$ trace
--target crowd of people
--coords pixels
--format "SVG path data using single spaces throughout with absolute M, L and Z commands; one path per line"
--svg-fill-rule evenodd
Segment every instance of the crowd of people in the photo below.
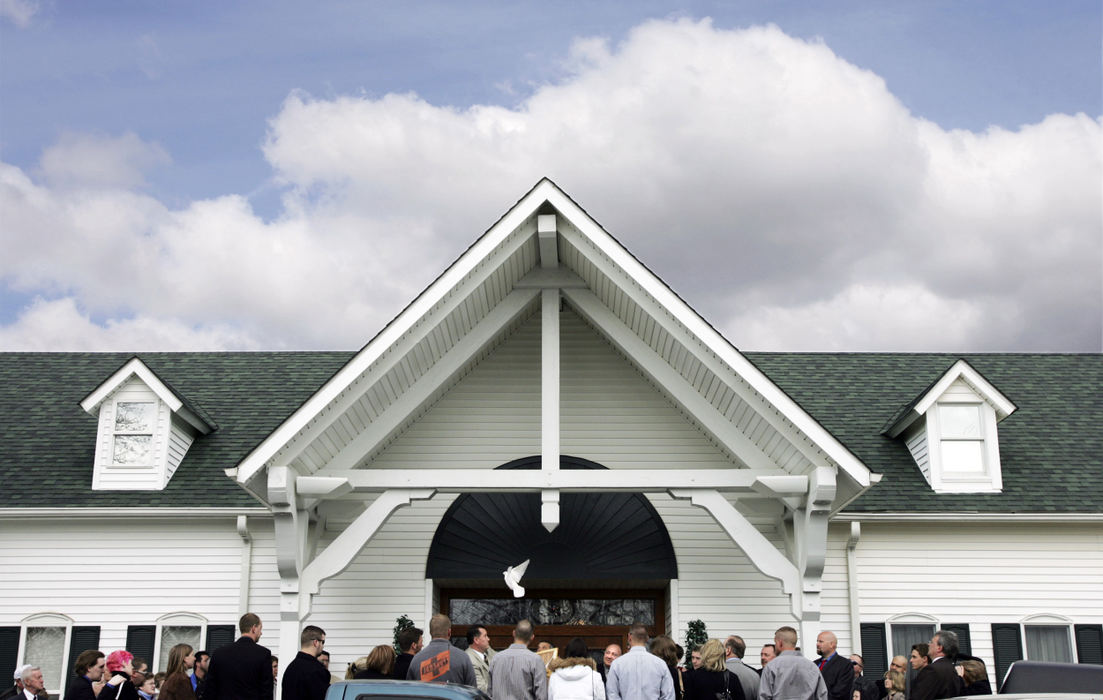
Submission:
M 817 659 L 813 662 L 800 653 L 796 629 L 782 626 L 760 652 L 758 669 L 744 663 L 746 644 L 739 635 L 709 640 L 689 652 L 689 665 L 679 665 L 685 650 L 666 634 L 651 638 L 645 625 L 631 625 L 626 634 L 627 652 L 617 643 L 607 645 L 599 657 L 577 636 L 559 650 L 544 641 L 531 651 L 536 631 L 530 620 L 519 620 L 512 632 L 512 644 L 500 651 L 493 650 L 486 626 L 473 625 L 466 632 L 466 650 L 455 647 L 449 616 L 438 614 L 429 619 L 429 644 L 423 644 L 424 631 L 414 626 L 398 633 L 396 647 L 383 643 L 349 665 L 344 678 L 367 680 L 395 679 L 458 684 L 477 688 L 495 700 L 898 700 L 939 700 L 960 695 L 992 694 L 985 667 L 979 659 L 960 654 L 956 634 L 945 630 L 936 631 L 928 643 L 913 645 L 909 659 L 896 655 L 882 679 L 865 678 L 862 656 L 839 654 L 837 636 L 823 630 L 816 638 Z M 153 674 L 147 662 L 126 651 L 87 650 L 78 655 L 65 694 L 65 700 L 274 700 L 280 661 L 259 643 L 264 626 L 257 615 L 248 612 L 239 621 L 240 638 L 210 653 L 180 643 L 170 649 L 164 672 Z M 301 630 L 299 651 L 284 670 L 281 700 L 323 700 L 334 677 L 330 673 L 325 631 L 313 624 Z M 15 686 L 0 694 L 0 700 L 38 700 L 46 698 L 41 668 L 27 664 L 15 672 Z

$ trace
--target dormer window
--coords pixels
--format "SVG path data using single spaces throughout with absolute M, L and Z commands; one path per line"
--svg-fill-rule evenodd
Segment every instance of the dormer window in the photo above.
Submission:
M 1002 491 L 997 423 L 1015 410 L 1015 406 L 964 360 L 960 360 L 937 380 L 924 394 L 917 398 L 885 432 L 890 437 L 902 437 L 921 471 L 934 491 L 941 493 L 989 493 Z
M 165 487 L 196 437 L 211 431 L 213 426 L 137 358 L 133 358 L 82 401 L 81 406 L 99 419 L 92 484 L 93 490 L 159 490 Z

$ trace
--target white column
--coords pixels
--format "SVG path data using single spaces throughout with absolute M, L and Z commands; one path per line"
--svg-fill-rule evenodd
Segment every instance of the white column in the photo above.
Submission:
M 545 472 L 558 470 L 560 461 L 560 318 L 559 310 L 560 302 L 559 289 L 544 289 L 541 293 L 541 349 L 541 417 L 541 469 Z M 544 490 L 541 494 L 541 522 L 549 532 L 554 530 L 560 522 L 559 490 Z

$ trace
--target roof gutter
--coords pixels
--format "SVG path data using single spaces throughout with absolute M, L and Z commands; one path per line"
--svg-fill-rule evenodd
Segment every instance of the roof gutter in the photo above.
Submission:
M 937 521 L 948 522 L 954 521 L 985 522 L 1084 522 L 1096 523 L 1103 522 L 1103 513 L 993 513 L 959 512 L 910 513 L 839 513 L 831 519 L 836 522 L 933 522 Z

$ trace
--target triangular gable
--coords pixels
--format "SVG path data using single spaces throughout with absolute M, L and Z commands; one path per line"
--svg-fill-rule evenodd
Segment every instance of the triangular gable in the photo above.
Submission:
M 106 400 L 120 387 L 133 377 L 141 381 L 162 401 L 168 406 L 170 410 L 202 434 L 208 434 L 217 427 L 212 421 L 201 417 L 200 411 L 188 403 L 183 397 L 164 381 L 138 357 L 134 356 L 115 372 L 94 389 L 80 402 L 81 408 L 89 414 L 96 415 L 102 403 Z
M 727 419 L 725 409 L 739 402 L 750 407 L 758 435 L 773 430 L 768 460 L 806 473 L 817 466 L 836 466 L 850 487 L 840 489 L 840 501 L 847 501 L 877 479 L 853 454 L 772 382 L 550 180 L 543 179 L 512 208 L 358 354 L 240 463 L 233 475 L 246 486 L 266 467 L 300 458 L 309 474 L 334 459 L 345 469 L 356 467 L 355 458 L 379 447 L 447 389 L 446 385 L 539 308 L 540 289 L 555 286 L 576 310 L 651 376 L 670 396 L 753 467 L 767 451 Z M 559 215 L 559 228 L 548 230 L 550 215 Z M 351 426 L 358 419 L 367 429 Z
M 959 359 L 910 403 L 903 407 L 887 428 L 883 431 L 885 435 L 895 438 L 902 434 L 906 429 L 922 417 L 946 392 L 955 381 L 962 380 L 983 400 L 993 407 L 998 422 L 1003 420 L 1018 408 L 1011 401 L 964 359 Z

